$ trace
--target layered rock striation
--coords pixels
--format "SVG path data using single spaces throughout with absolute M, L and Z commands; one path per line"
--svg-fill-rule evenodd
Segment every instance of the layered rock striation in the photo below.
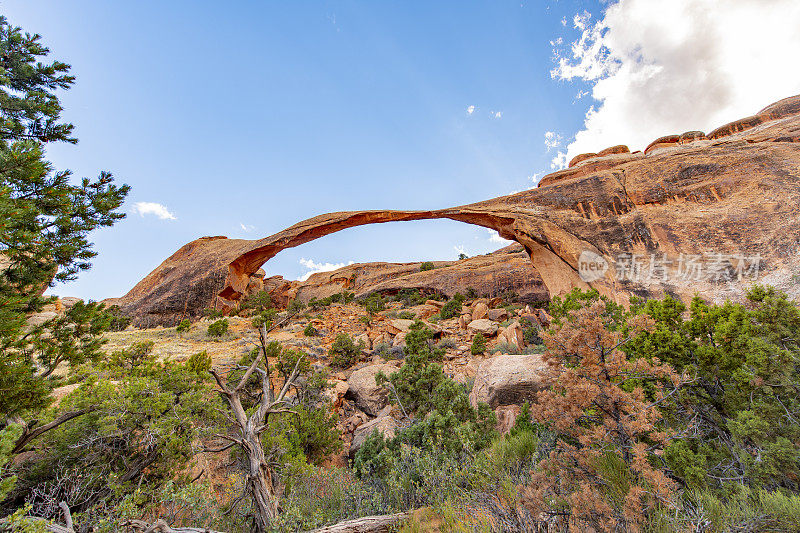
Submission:
M 574 158 L 567 169 L 545 176 L 536 189 L 463 206 L 429 211 L 363 211 L 331 213 L 314 217 L 261 240 L 202 238 L 185 245 L 120 299 L 113 300 L 129 315 L 159 319 L 182 313 L 194 314 L 215 302 L 231 304 L 263 281 L 260 267 L 278 252 L 347 228 L 375 223 L 444 218 L 496 229 L 502 237 L 521 243 L 549 296 L 562 294 L 574 287 L 594 287 L 622 302 L 632 294 L 657 296 L 667 293 L 686 298 L 698 292 L 712 299 L 739 297 L 753 280 L 772 283 L 798 297 L 796 277 L 800 264 L 800 95 L 774 103 L 751 117 L 735 121 L 706 134 L 695 131 L 658 138 L 642 152 L 632 152 L 622 145 Z M 659 259 L 667 267 L 652 268 Z M 590 262 L 593 266 L 587 277 L 585 269 Z M 630 269 L 630 275 L 621 275 L 621 269 Z

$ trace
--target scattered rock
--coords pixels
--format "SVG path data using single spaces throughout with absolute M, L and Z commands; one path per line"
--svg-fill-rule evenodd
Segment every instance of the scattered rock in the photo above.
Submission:
M 375 419 L 361 425 L 354 431 L 353 438 L 350 447 L 350 454 L 353 455 L 363 444 L 370 435 L 376 430 L 386 438 L 391 438 L 396 434 L 398 427 L 397 421 L 393 417 L 386 415 Z
M 497 333 L 499 327 L 497 323 L 492 321 L 488 319 L 483 318 L 471 321 L 467 326 L 468 329 L 476 333 L 480 333 L 486 336 L 491 336 Z
M 494 321 L 502 322 L 508 319 L 509 315 L 507 310 L 502 308 L 492 309 L 488 310 L 487 314 L 487 318 Z
M 479 302 L 474 305 L 472 313 L 472 321 L 483 319 L 487 316 L 489 308 L 487 304 L 483 302 Z
M 395 335 L 399 333 L 406 333 L 410 330 L 410 326 L 414 324 L 414 320 L 402 319 L 393 319 L 388 323 L 387 327 L 387 331 L 392 334 Z
M 519 404 L 526 400 L 532 399 L 537 391 L 544 387 L 542 380 L 547 367 L 539 353 L 529 355 L 501 355 L 484 361 L 479 365 L 470 397 L 471 404 L 476 405 L 481 402 L 488 403 L 492 408 L 503 405 Z
M 397 370 L 397 365 L 392 363 L 369 365 L 353 372 L 347 380 L 349 387 L 346 396 L 354 399 L 356 405 L 365 412 L 372 416 L 376 416 L 381 409 L 387 405 L 388 392 L 385 388 L 376 384 L 375 377 L 381 371 L 388 376 Z

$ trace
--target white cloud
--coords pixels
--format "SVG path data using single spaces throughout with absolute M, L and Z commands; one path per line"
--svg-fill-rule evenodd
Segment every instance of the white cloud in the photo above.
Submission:
M 346 263 L 332 263 L 328 262 L 324 263 L 318 263 L 309 259 L 301 258 L 299 262 L 304 267 L 309 270 L 299 278 L 299 281 L 306 281 L 313 273 L 333 271 L 345 266 L 353 264 L 353 260 Z
M 251 225 L 243 224 L 245 223 L 240 223 L 240 225 L 241 229 L 245 232 L 250 232 L 255 230 L 256 229 L 255 226 Z
M 487 232 L 489 233 L 489 242 L 505 245 L 504 246 L 512 243 L 513 241 L 502 238 L 497 231 L 487 228 Z
M 795 0 L 739 0 L 721 5 L 716 0 L 676 0 L 660 3 L 656 10 L 651 0 L 620 0 L 607 8 L 601 19 L 594 23 L 587 11 L 573 17 L 573 26 L 581 33 L 567 51 L 554 50 L 557 64 L 551 73 L 554 79 L 581 81 L 590 85 L 593 98 L 599 103 L 586 113 L 584 128 L 576 134 L 574 140 L 552 161 L 555 169 L 579 153 L 594 152 L 615 144 L 627 144 L 631 150 L 640 150 L 657 137 L 698 129 L 707 132 L 730 121 L 748 116 L 774 101 L 800 93 L 800 70 L 791 67 L 800 53 L 800 3 Z
M 133 207 L 133 212 L 138 214 L 143 217 L 146 215 L 153 215 L 163 220 L 176 220 L 176 218 L 167 208 L 167 207 L 161 204 L 153 202 L 136 202 Z
M 563 138 L 562 136 L 552 131 L 547 131 L 544 135 L 544 143 L 548 152 L 552 149 L 556 148 L 561 145 Z
M 474 105 L 469 105 L 467 108 L 467 113 L 468 115 L 472 115 L 476 108 L 476 106 Z
M 502 112 L 500 111 L 494 112 L 496 111 L 491 111 L 490 114 L 496 119 L 500 119 L 502 116 Z

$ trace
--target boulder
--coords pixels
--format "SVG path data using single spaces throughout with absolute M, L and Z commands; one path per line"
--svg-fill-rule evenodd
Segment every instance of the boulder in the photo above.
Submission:
M 398 422 L 391 416 L 388 415 L 377 418 L 359 426 L 354 432 L 352 441 L 350 447 L 350 454 L 353 455 L 363 444 L 370 435 L 376 430 L 386 438 L 391 438 L 396 434 L 398 427 Z
M 353 399 L 357 407 L 372 416 L 376 416 L 382 408 L 388 404 L 388 392 L 385 387 L 378 386 L 375 381 L 375 377 L 380 371 L 388 376 L 397 370 L 396 364 L 388 363 L 384 364 L 375 364 L 366 366 L 353 372 L 347 380 L 348 386 L 348 390 L 346 396 Z
M 517 349 L 521 349 L 525 347 L 523 330 L 520 324 L 517 320 L 515 320 L 506 327 L 499 330 L 497 342 L 500 343 L 506 343 L 512 345 Z
M 409 308 L 409 311 L 414 314 L 416 318 L 423 320 L 428 318 L 438 313 L 440 308 L 426 303 Z
M 414 320 L 402 319 L 393 319 L 388 323 L 387 327 L 387 331 L 392 334 L 395 335 L 399 333 L 406 333 L 410 330 L 410 326 L 414 324 Z
M 471 321 L 467 326 L 468 329 L 476 333 L 480 333 L 486 336 L 491 336 L 497 333 L 499 327 L 497 323 L 492 321 L 484 318 Z
M 27 325 L 31 327 L 35 327 L 40 326 L 53 319 L 57 317 L 58 313 L 54 311 L 44 311 L 39 313 L 35 313 L 28 316 L 26 320 Z
M 438 308 L 436 309 L 441 309 L 444 305 L 445 302 L 443 302 L 436 300 L 426 300 L 424 304 Z
M 397 334 L 394 338 L 392 342 L 392 347 L 405 347 L 406 344 L 405 339 L 407 334 L 403 332 Z
M 529 355 L 501 355 L 484 361 L 480 364 L 476 373 L 473 388 L 470 394 L 470 402 L 475 406 L 479 403 L 487 403 L 494 408 L 500 405 L 507 405 L 518 404 L 534 398 L 536 392 L 544 388 L 543 378 L 548 368 L 539 353 Z
M 502 308 L 498 308 L 494 309 L 489 309 L 487 313 L 487 318 L 494 321 L 502 322 L 508 319 L 509 315 L 507 310 Z
M 354 338 L 354 340 L 357 344 L 360 342 L 364 344 L 365 349 L 370 350 L 372 349 L 372 345 L 371 340 L 368 334 L 366 333 L 362 333 L 364 334 L 359 335 Z
M 472 313 L 472 321 L 483 319 L 487 316 L 489 308 L 487 304 L 483 302 L 477 302 L 473 308 Z
M 328 380 L 330 387 L 324 390 L 323 394 L 330 399 L 334 410 L 338 410 L 341 406 L 344 398 L 349 388 L 348 382 L 344 381 L 330 379 L 332 380 Z

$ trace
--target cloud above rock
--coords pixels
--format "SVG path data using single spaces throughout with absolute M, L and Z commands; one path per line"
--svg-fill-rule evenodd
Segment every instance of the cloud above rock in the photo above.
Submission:
M 794 67 L 800 54 L 800 3 L 795 0 L 740 0 L 725 2 L 713 0 L 675 0 L 655 4 L 650 0 L 620 0 L 607 8 L 596 21 L 588 12 L 576 14 L 570 24 L 576 36 L 567 46 L 554 48 L 556 65 L 551 74 L 554 79 L 588 84 L 595 103 L 586 113 L 584 126 L 553 160 L 554 167 L 562 167 L 577 154 L 597 151 L 616 144 L 627 144 L 631 150 L 640 150 L 657 137 L 692 130 L 709 131 L 727 122 L 753 114 L 763 107 L 782 98 L 800 93 L 800 70 Z

